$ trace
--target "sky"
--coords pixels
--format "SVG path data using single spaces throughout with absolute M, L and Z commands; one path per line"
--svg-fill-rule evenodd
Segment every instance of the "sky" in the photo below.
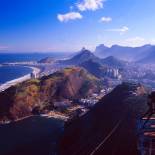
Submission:
M 155 10 L 154 12 L 155 4 L 155 0 L 0 0 L 0 52 L 68 52 L 79 51 L 83 47 L 94 50 L 97 45 L 102 44 L 109 46 L 116 44 L 127 46 L 141 46 L 145 44 L 155 44 Z

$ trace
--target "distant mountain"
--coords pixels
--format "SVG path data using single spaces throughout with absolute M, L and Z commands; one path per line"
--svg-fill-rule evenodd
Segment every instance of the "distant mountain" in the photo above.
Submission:
M 56 60 L 51 57 L 46 57 L 46 58 L 39 60 L 38 63 L 51 63 L 56 62 L 54 61 Z
M 107 69 L 108 68 L 99 63 L 92 60 L 87 60 L 89 61 L 86 61 L 79 65 L 84 68 L 89 72 L 99 78 L 101 78 L 105 76 Z
M 154 48 L 154 46 L 150 45 L 146 45 L 139 47 L 127 47 L 116 45 L 111 46 L 110 48 L 105 46 L 106 45 L 102 44 L 98 46 L 97 46 L 94 54 L 99 57 L 100 57 L 104 58 L 109 56 L 113 56 L 119 59 L 130 60 L 139 60 L 145 57 L 150 53 L 152 52 L 152 48 Z
M 32 79 L 19 84 L 10 88 L 5 91 L 0 93 L 0 121 L 3 120 L 13 120 L 22 117 L 31 115 L 34 109 L 44 110 L 48 110 L 49 106 L 52 109 L 55 101 L 60 101 L 68 99 L 84 98 L 85 97 L 100 90 L 100 81 L 94 76 L 89 73 L 85 70 L 81 68 L 77 67 L 73 67 L 71 68 L 67 68 L 57 72 L 48 76 L 43 77 L 40 79 Z
M 102 64 L 105 65 L 112 67 L 118 68 L 122 68 L 126 66 L 125 65 L 128 63 L 122 60 L 120 60 L 113 56 L 108 56 L 110 57 L 107 57 L 101 60 Z
M 120 66 L 118 66 L 118 64 L 114 66 L 114 62 L 112 65 L 110 62 L 110 66 L 107 62 L 106 66 L 104 63 L 104 65 L 98 62 L 96 62 L 92 60 L 87 60 L 89 61 L 86 61 L 79 65 L 84 68 L 89 72 L 95 76 L 102 79 L 106 78 L 110 78 L 114 79 L 118 78 L 120 79 L 122 77 L 120 72 L 119 71 Z
M 148 52 L 148 54 L 143 58 L 138 61 L 138 62 L 146 64 L 155 64 L 155 46 L 152 46 Z
M 97 57 L 90 51 L 83 48 L 78 54 L 74 56 L 70 59 L 61 61 L 60 62 L 67 65 L 77 65 L 89 60 L 94 60 L 92 61 L 100 62 L 100 59 Z
M 98 62 L 98 65 L 102 65 L 100 64 L 105 65 L 111 67 L 119 68 L 124 66 L 126 63 L 126 62 L 117 58 L 113 56 L 105 57 L 107 58 L 102 59 L 94 55 L 91 51 L 84 49 L 82 49 L 82 51 L 70 59 L 61 61 L 60 62 L 64 64 L 71 65 L 79 65 L 89 61 L 95 63 L 96 61 L 96 65 Z M 92 68 L 92 63 L 91 66 Z

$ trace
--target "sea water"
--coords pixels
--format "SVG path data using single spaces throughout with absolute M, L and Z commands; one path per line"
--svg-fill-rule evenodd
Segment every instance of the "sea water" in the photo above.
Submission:
M 27 67 L 19 66 L 4 66 L 0 67 L 0 84 L 2 84 L 6 82 L 10 81 L 14 79 L 16 79 L 23 76 L 28 74 L 32 72 L 32 69 Z
M 68 55 L 67 53 L 59 52 L 51 53 L 0 53 L 0 64 L 7 63 L 16 62 L 21 62 L 34 61 L 38 61 L 46 57 L 52 57 L 56 59 L 61 59 L 67 56 Z M 2 66 L 0 65 L 0 84 L 2 84 L 6 82 L 10 81 L 23 76 L 32 72 L 32 69 L 27 67 L 19 66 Z

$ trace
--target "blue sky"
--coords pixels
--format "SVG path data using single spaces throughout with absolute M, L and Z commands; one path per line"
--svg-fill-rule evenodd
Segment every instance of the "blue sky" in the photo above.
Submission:
M 144 44 L 155 44 L 155 13 L 154 9 L 155 5 L 155 0 L 0 0 L 0 52 L 8 51 L 27 52 L 72 51 L 77 51 L 84 47 L 93 50 L 100 43 L 110 46 L 114 44 L 118 44 L 126 46 L 140 46 Z

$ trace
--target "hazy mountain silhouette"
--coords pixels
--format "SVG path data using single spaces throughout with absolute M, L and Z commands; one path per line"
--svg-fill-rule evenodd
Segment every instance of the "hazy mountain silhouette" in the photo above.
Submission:
M 107 57 L 103 59 L 101 60 L 103 61 L 101 61 L 103 65 L 107 65 L 107 66 L 121 68 L 123 67 L 128 63 L 124 61 L 116 58 L 117 57 L 112 56 L 108 56 L 110 57 Z
M 120 59 L 129 60 L 140 60 L 148 56 L 152 53 L 153 50 L 154 52 L 155 46 L 151 45 L 146 45 L 139 47 L 128 47 L 116 45 L 110 46 L 112 47 L 107 47 L 103 44 L 102 44 L 98 46 L 97 46 L 95 50 L 95 53 L 93 53 L 97 56 L 104 58 L 108 56 L 113 56 Z
M 149 49 L 151 50 L 148 50 L 148 53 L 145 57 L 138 61 L 138 62 L 143 63 L 145 63 L 150 64 L 148 63 L 152 64 L 155 63 L 155 46 L 153 46 Z
M 84 68 L 89 72 L 99 78 L 100 78 L 104 77 L 107 69 L 107 67 L 102 65 L 102 64 L 99 63 L 92 60 L 87 60 L 89 61 L 86 61 L 79 65 Z

